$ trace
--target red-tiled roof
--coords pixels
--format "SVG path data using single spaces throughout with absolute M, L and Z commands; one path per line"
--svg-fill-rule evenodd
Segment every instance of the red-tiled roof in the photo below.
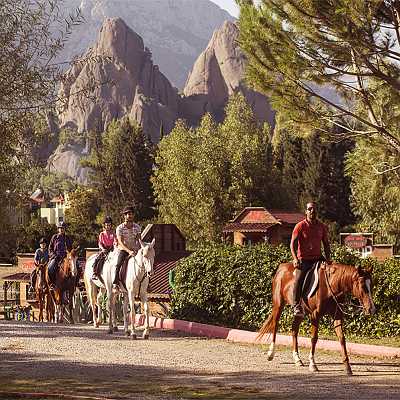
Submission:
M 237 231 L 244 232 L 264 232 L 276 224 L 272 223 L 230 223 L 226 225 L 225 225 L 223 229 L 223 232 L 233 232 Z
M 50 202 L 55 203 L 60 202 L 64 202 L 64 198 L 61 194 L 60 196 L 57 196 L 50 200 Z
M 19 272 L 21 273 L 17 273 L 3 277 L 2 280 L 5 281 L 16 281 L 29 282 L 30 280 L 30 274 L 28 273 L 23 273 Z
M 156 258 L 153 268 L 154 270 L 153 276 L 151 278 L 150 282 L 150 286 L 148 290 L 150 296 L 153 294 L 169 294 L 171 290 L 169 284 L 169 280 L 168 275 L 169 271 L 175 268 L 177 262 L 181 259 L 190 255 L 190 252 L 174 252 L 172 253 L 166 253 Z
M 296 224 L 301 221 L 305 218 L 305 215 L 302 213 L 292 211 L 276 210 L 269 210 L 270 213 L 277 219 L 282 222 L 288 223 L 291 224 Z

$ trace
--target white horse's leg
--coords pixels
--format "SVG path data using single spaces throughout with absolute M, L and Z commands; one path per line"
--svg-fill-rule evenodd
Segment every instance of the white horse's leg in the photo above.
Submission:
M 130 309 L 130 317 L 131 331 L 132 339 L 136 339 L 137 337 L 135 327 L 135 320 L 136 316 L 135 305 L 135 297 L 134 290 L 128 290 L 129 301 Z
M 112 315 L 113 321 L 113 328 L 114 332 L 118 331 L 117 320 L 116 304 L 118 295 L 118 293 L 114 293 L 112 299 L 112 311 L 113 311 Z
M 297 351 L 293 351 L 293 359 L 296 366 L 304 366 L 304 365 L 300 357 L 298 352 Z
M 129 325 L 128 302 L 129 302 L 128 299 L 127 294 L 124 293 L 123 298 L 123 311 L 124 327 L 124 331 L 126 336 L 130 336 Z
M 309 359 L 309 370 L 312 372 L 317 372 L 319 371 L 317 366 L 315 362 L 314 355 L 312 351 L 313 350 L 310 350 Z
M 107 305 L 109 321 L 109 326 L 108 333 L 111 334 L 114 332 L 113 325 L 113 298 L 114 296 L 112 292 L 112 289 L 111 288 L 107 290 Z
M 275 353 L 275 342 L 271 342 L 267 355 L 267 359 L 268 361 L 272 361 L 274 357 Z
M 142 301 L 145 317 L 145 328 L 143 332 L 143 338 L 148 340 L 150 331 L 149 316 L 149 306 L 147 297 L 147 293 L 146 292 L 142 294 L 141 295 L 141 303 Z
M 101 298 L 104 292 L 100 288 L 100 291 L 98 288 L 97 292 L 96 301 L 95 303 L 97 307 L 97 311 L 96 322 L 95 327 L 99 327 L 100 324 L 101 326 L 102 320 L 102 315 L 101 302 Z

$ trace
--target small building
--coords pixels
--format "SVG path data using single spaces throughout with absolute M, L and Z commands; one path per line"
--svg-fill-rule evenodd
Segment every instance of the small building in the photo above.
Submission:
M 68 208 L 68 194 L 60 194 L 52 198 L 50 198 L 44 193 L 42 189 L 37 189 L 30 197 L 29 199 L 32 211 L 37 213 L 41 219 L 46 219 L 49 224 L 54 225 L 60 222 L 65 221 L 65 209 Z
M 273 209 L 269 210 L 263 207 L 246 207 L 231 221 L 223 227 L 223 236 L 225 241 L 230 241 L 235 244 L 243 245 L 263 242 L 275 245 L 282 244 L 289 245 L 293 229 L 296 224 L 305 218 L 304 214 L 295 211 L 279 210 Z
M 362 258 L 370 257 L 374 257 L 379 261 L 383 261 L 386 259 L 394 256 L 393 248 L 393 244 L 378 244 L 374 242 L 374 234 L 369 232 L 356 232 L 354 233 L 340 233 L 340 244 L 344 245 L 353 250 L 359 253 Z

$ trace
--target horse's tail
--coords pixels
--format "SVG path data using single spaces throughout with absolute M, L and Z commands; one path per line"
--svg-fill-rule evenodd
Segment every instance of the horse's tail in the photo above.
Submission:
M 260 329 L 256 338 L 256 342 L 257 341 L 261 340 L 264 335 L 268 334 L 272 334 L 274 329 L 274 325 L 273 316 L 271 313 Z
M 265 321 L 260 329 L 256 338 L 256 341 L 261 340 L 264 335 L 274 333 L 277 322 L 275 318 L 279 319 L 280 311 L 278 311 L 280 308 L 282 303 L 281 296 L 281 290 L 282 286 L 281 281 L 281 275 L 278 268 L 272 281 L 272 310 L 270 315 Z

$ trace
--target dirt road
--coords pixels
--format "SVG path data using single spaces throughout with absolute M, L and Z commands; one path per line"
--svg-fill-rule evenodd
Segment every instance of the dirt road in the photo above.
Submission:
M 321 372 L 311 374 L 306 367 L 300 368 L 293 366 L 290 349 L 281 348 L 272 362 L 266 360 L 266 349 L 259 346 L 234 344 L 222 340 L 193 337 L 170 331 L 153 330 L 149 341 L 139 339 L 134 341 L 124 336 L 121 331 L 114 335 L 107 335 L 105 326 L 95 331 L 91 326 L 80 325 L 76 326 L 0 321 L 0 398 L 15 399 L 25 394 L 25 398 L 136 399 L 150 400 L 163 399 L 255 399 L 354 399 L 367 400 L 384 399 L 400 399 L 400 359 L 379 359 L 351 356 L 354 376 L 348 377 L 344 375 L 339 353 L 318 351 L 316 359 Z M 302 350 L 303 361 L 307 361 L 307 350 Z

